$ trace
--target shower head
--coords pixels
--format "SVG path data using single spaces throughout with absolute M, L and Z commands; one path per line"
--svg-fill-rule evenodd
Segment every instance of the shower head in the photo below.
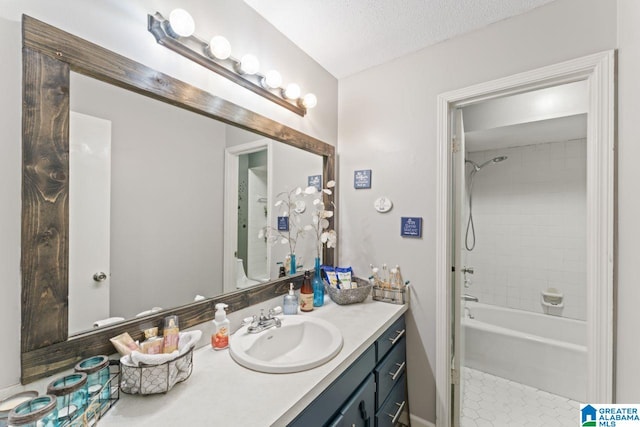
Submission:
M 473 172 L 477 172 L 486 166 L 492 164 L 498 163 L 503 161 L 507 159 L 509 157 L 505 156 L 499 156 L 490 160 L 483 163 L 483 164 L 479 165 L 473 161 L 469 160 L 465 160 L 465 162 L 469 163 L 474 167 Z

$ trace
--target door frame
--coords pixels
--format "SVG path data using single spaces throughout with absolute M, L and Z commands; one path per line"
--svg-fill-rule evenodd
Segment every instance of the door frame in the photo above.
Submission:
M 613 401 L 614 380 L 613 376 L 614 324 L 613 312 L 614 268 L 614 225 L 615 203 L 614 185 L 615 137 L 615 52 L 610 50 L 438 95 L 437 130 L 438 160 L 437 164 L 436 269 L 436 427 L 447 427 L 451 425 L 451 348 L 452 330 L 450 320 L 453 314 L 451 308 L 452 264 L 452 244 L 451 197 L 453 186 L 451 178 L 452 143 L 451 124 L 454 109 L 482 101 L 576 81 L 588 81 L 589 107 L 587 121 L 587 353 L 587 402 L 609 403 Z
M 267 149 L 267 171 L 273 171 L 273 152 L 271 140 L 265 138 L 259 140 L 225 148 L 224 220 L 223 253 L 223 289 L 225 293 L 237 290 L 235 280 L 235 258 L 234 253 L 238 247 L 237 231 L 238 213 L 237 209 L 239 161 L 239 156 Z M 271 200 L 272 191 L 270 175 L 267 179 L 267 199 Z M 267 245 L 267 258 L 271 259 L 271 246 Z M 267 223 L 271 224 L 271 208 L 267 215 Z M 267 272 L 271 278 L 271 268 L 269 264 Z

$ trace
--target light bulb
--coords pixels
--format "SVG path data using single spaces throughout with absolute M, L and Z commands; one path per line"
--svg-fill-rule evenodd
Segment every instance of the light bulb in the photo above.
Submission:
M 317 104 L 317 97 L 312 93 L 307 93 L 302 99 L 302 106 L 308 109 L 314 108 Z
M 262 81 L 262 85 L 267 88 L 272 89 L 279 88 L 282 84 L 282 77 L 280 73 L 276 70 L 270 70 L 266 72 L 264 77 Z
M 251 75 L 257 73 L 259 69 L 259 61 L 255 56 L 250 54 L 245 54 L 247 55 L 242 56 L 240 63 L 240 69 L 242 73 Z
M 301 91 L 300 87 L 296 84 L 295 83 L 291 83 L 286 86 L 286 87 L 283 93 L 284 97 L 288 99 L 293 100 L 298 99 L 300 96 Z
M 224 37 L 219 35 L 214 37 L 210 40 L 209 47 L 209 52 L 216 58 L 220 60 L 224 60 L 228 58 L 231 54 L 231 47 L 229 41 Z
M 186 10 L 182 9 L 175 9 L 170 13 L 169 18 L 170 28 L 177 36 L 188 37 L 192 35 L 195 29 L 195 23 L 192 17 Z

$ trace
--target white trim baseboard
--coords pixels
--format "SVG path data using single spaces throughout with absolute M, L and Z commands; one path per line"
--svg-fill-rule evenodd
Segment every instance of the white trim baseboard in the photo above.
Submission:
M 435 424 L 432 423 L 426 420 L 415 415 L 411 414 L 410 417 L 411 427 L 435 427 Z
M 589 89 L 589 106 L 587 130 L 587 349 L 587 398 L 587 402 L 611 403 L 613 398 L 613 324 L 614 210 L 614 161 L 615 151 L 614 128 L 615 93 L 614 71 L 615 51 L 606 51 L 508 77 L 441 94 L 438 98 L 438 111 L 437 134 L 438 142 L 436 255 L 436 427 L 451 427 L 451 385 L 450 381 L 451 345 L 451 311 L 450 290 L 452 285 L 451 274 L 451 209 L 450 204 L 451 178 L 451 115 L 454 108 L 485 100 L 575 81 L 587 81 Z

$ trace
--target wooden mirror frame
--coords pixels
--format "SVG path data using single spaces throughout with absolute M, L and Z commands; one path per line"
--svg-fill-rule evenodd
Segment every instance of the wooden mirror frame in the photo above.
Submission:
M 299 148 L 323 156 L 323 178 L 325 183 L 335 178 L 335 147 L 96 45 L 23 14 L 23 122 L 22 157 L 22 260 L 21 382 L 25 384 L 72 367 L 79 361 L 90 356 L 116 352 L 108 339 L 127 331 L 136 339 L 142 338 L 142 329 L 161 325 L 162 319 L 169 313 L 179 315 L 181 328 L 186 328 L 211 320 L 214 316 L 214 305 L 219 302 L 226 302 L 232 312 L 286 293 L 291 277 L 189 304 L 141 318 L 134 319 L 69 338 L 68 329 L 69 135 L 69 109 L 70 71 L 76 72 Z M 334 250 L 323 248 L 323 261 L 333 266 Z

